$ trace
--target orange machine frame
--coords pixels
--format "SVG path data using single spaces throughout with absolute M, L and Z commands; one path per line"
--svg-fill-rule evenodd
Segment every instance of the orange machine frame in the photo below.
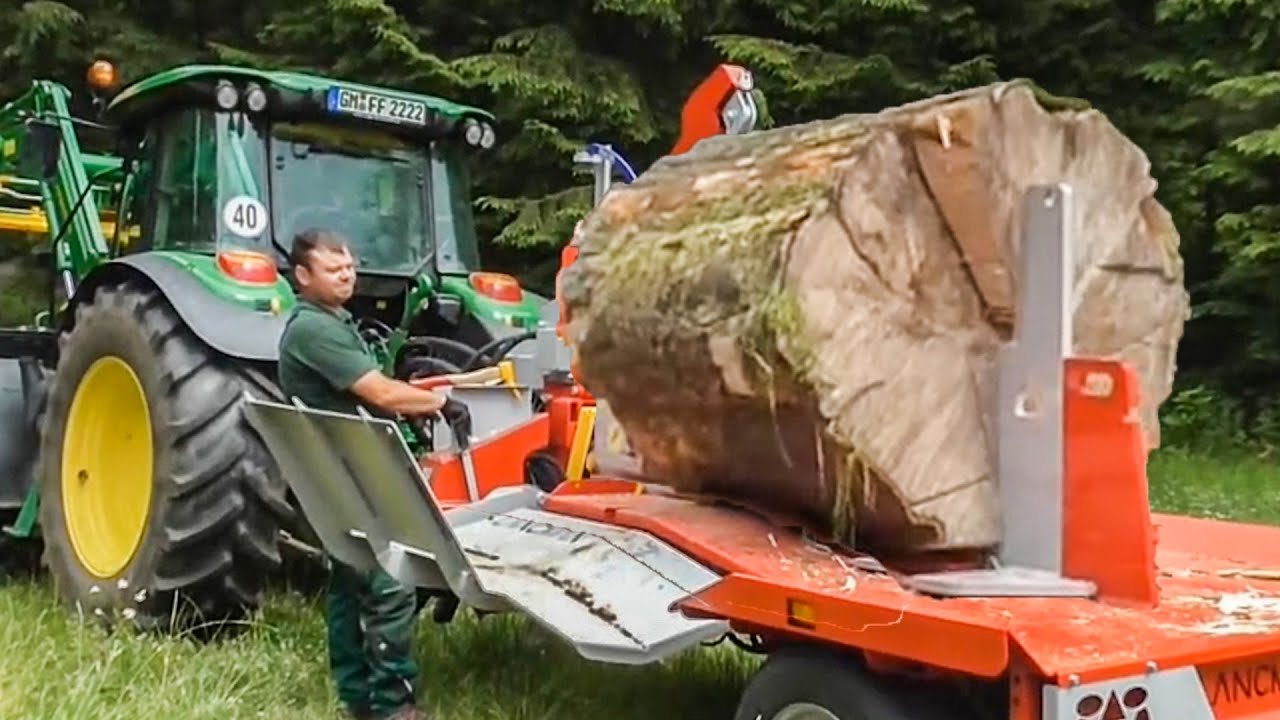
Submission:
M 601 479 L 558 487 L 544 506 L 549 511 L 646 531 L 726 576 L 723 580 L 683 601 L 678 608 L 691 617 L 725 619 L 738 631 L 784 641 L 819 642 L 861 652 L 878 668 L 900 668 L 918 664 L 933 671 L 986 679 L 1019 678 L 1010 684 L 1011 718 L 1040 718 L 1040 685 L 1063 686 L 1141 676 L 1153 667 L 1195 666 L 1220 718 L 1247 716 L 1224 708 L 1235 695 L 1248 696 L 1249 717 L 1280 717 L 1280 694 L 1234 692 L 1231 685 L 1258 667 L 1280 667 L 1280 632 L 1221 634 L 1202 629 L 1230 620 L 1207 599 L 1257 590 L 1247 571 L 1260 562 L 1280 565 L 1280 529 L 1151 514 L 1146 496 L 1145 453 L 1140 425 L 1133 422 L 1139 382 L 1130 368 L 1114 361 L 1067 359 L 1064 418 L 1068 429 L 1064 459 L 1067 508 L 1063 529 L 1066 565 L 1072 575 L 1096 582 L 1098 598 L 933 598 L 907 591 L 899 581 L 907 569 L 891 567 L 869 572 L 857 559 L 807 542 L 800 534 L 749 512 L 691 501 L 632 481 Z M 1155 527 L 1163 529 L 1161 553 L 1155 553 Z M 1267 588 L 1280 609 L 1280 586 Z M 1267 620 L 1280 631 L 1280 612 Z M 1158 566 L 1167 579 L 1157 584 Z

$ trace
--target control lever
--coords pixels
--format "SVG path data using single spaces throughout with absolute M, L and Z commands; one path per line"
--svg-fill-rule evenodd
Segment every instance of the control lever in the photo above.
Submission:
M 453 434 L 456 445 L 461 452 L 469 452 L 472 427 L 472 422 L 469 410 L 465 404 L 452 398 L 448 398 L 439 412 L 449 426 Z
M 452 398 L 448 398 L 439 412 L 451 429 L 463 468 L 468 494 L 469 501 L 474 502 L 480 499 L 479 490 L 470 448 L 471 448 L 472 421 L 469 410 L 465 404 Z

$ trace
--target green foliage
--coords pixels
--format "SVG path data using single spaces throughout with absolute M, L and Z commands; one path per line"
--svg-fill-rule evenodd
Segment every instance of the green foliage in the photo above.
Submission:
M 1017 77 L 1028 78 L 1049 93 L 1082 98 L 1103 112 L 1148 153 L 1163 201 L 1178 223 L 1194 309 L 1179 356 L 1179 394 L 1166 412 L 1170 436 L 1194 439 L 1200 424 L 1245 423 L 1261 438 L 1280 416 L 1272 399 L 1280 396 L 1280 326 L 1271 309 L 1280 305 L 1280 117 L 1280 5 L 1249 0 L 1149 0 L 1137 4 L 1097 0 L 842 0 L 566 0 L 556 3 L 365 0 L 26 0 L 0 18 L 0 101 L 20 93 L 32 77 L 53 77 L 77 90 L 76 112 L 92 112 L 82 87 L 84 68 L 96 55 L 116 61 L 127 80 L 179 63 L 205 61 L 303 69 L 438 94 L 492 109 L 500 118 L 500 146 L 474 163 L 475 194 L 487 260 L 548 291 L 558 249 L 590 206 L 590 181 L 571 161 L 585 141 L 612 142 L 641 171 L 669 150 L 678 133 L 682 100 L 717 62 L 746 64 L 758 80 L 763 126 L 879 109 L 949 90 Z M 1202 441 L 1235 442 L 1239 438 L 1214 435 Z
M 1163 447 L 1212 454 L 1225 454 L 1236 451 L 1245 446 L 1248 441 L 1243 431 L 1243 414 L 1237 402 L 1218 391 L 1201 385 L 1196 385 L 1176 393 L 1161 407 L 1161 443 Z

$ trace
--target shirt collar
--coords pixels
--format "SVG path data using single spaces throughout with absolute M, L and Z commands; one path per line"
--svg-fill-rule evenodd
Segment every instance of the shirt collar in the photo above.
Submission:
M 307 309 L 331 315 L 336 317 L 344 322 L 349 322 L 352 317 L 351 313 L 344 307 L 340 307 L 336 309 L 330 309 L 320 305 L 304 297 L 298 297 L 298 310 Z

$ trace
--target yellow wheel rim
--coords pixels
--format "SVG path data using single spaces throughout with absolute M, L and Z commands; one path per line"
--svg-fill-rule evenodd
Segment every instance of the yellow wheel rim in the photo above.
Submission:
M 62 458 L 62 496 L 67 533 L 77 558 L 88 572 L 99 579 L 117 576 L 133 558 L 144 534 L 151 503 L 153 464 L 152 431 L 145 394 L 134 370 L 118 357 L 106 356 L 94 362 L 83 377 L 73 399 L 66 424 Z

